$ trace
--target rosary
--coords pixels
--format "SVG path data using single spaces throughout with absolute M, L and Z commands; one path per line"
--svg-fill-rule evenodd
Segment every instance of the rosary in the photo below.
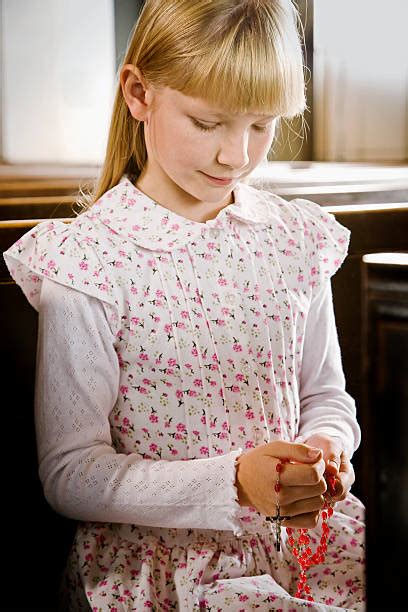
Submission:
M 313 553 L 310 547 L 310 538 L 308 535 L 308 529 L 302 528 L 296 530 L 286 526 L 288 537 L 288 543 L 293 556 L 299 565 L 301 571 L 298 581 L 295 597 L 303 598 L 309 601 L 313 602 L 314 600 L 311 594 L 311 589 L 307 582 L 306 570 L 312 566 L 324 562 L 327 549 L 327 542 L 329 534 L 328 518 L 333 515 L 333 505 L 331 498 L 335 492 L 336 477 L 325 473 L 325 477 L 328 489 L 325 495 L 325 502 L 322 513 L 322 533 L 319 544 L 315 553 Z M 281 488 L 280 479 L 280 474 L 283 468 L 283 464 L 288 463 L 289 459 L 281 459 L 276 466 L 276 482 L 274 487 L 277 494 L 276 511 L 276 515 L 272 517 L 266 517 L 266 519 L 275 523 L 276 545 L 276 549 L 278 553 L 281 549 L 281 533 L 282 521 L 291 517 L 280 515 L 279 493 Z M 295 531 L 299 532 L 296 537 Z

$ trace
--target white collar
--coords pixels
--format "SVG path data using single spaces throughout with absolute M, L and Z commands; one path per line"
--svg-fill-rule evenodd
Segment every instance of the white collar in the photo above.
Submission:
M 203 223 L 188 219 L 164 207 L 138 189 L 129 179 L 127 175 L 123 175 L 119 183 L 104 194 L 85 214 L 91 218 L 97 218 L 114 232 L 123 236 L 140 246 L 153 250 L 171 251 L 188 243 L 193 239 L 213 228 L 221 230 L 227 226 L 229 217 L 237 219 L 244 224 L 255 225 L 270 223 L 277 215 L 276 208 L 270 204 L 274 199 L 282 201 L 279 197 L 256 189 L 244 183 L 238 183 L 233 190 L 235 202 L 222 208 L 215 218 Z

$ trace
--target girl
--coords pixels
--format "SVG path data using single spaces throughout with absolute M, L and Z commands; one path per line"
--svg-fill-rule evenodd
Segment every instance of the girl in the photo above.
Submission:
M 40 223 L 4 254 L 11 273 L 39 314 L 36 414 L 40 476 L 47 499 L 56 511 L 79 521 L 64 581 L 64 606 L 70 610 L 296 610 L 306 607 L 316 610 L 363 608 L 363 506 L 349 491 L 355 477 L 350 460 L 361 439 L 354 401 L 346 392 L 332 304 L 330 279 L 346 257 L 350 232 L 316 204 L 306 201 L 286 202 L 273 194 L 252 188 L 244 181 L 271 149 L 277 120 L 301 114 L 305 106 L 302 58 L 295 7 L 286 0 L 147 0 L 134 30 L 120 75 L 104 165 L 90 206 L 70 224 L 54 221 Z M 289 533 L 265 517 L 287 516 L 282 526 L 308 529 L 310 545 L 316 547 L 321 535 L 320 511 L 326 501 L 329 478 L 336 478 L 326 559 L 309 571 L 309 592 L 295 590 L 299 575 Z

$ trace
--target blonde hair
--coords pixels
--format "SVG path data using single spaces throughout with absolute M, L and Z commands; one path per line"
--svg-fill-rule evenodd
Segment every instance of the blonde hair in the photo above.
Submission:
M 183 0 L 146 0 L 140 15 L 132 30 L 129 43 L 122 65 L 132 64 L 138 67 L 147 82 L 157 88 L 168 87 L 189 95 L 202 98 L 232 113 L 258 112 L 290 119 L 302 113 L 305 108 L 305 86 L 301 39 L 298 27 L 300 20 L 297 10 L 290 0 Z M 92 193 L 82 193 L 83 198 L 77 202 L 86 209 L 117 183 L 124 174 L 134 181 L 140 173 L 147 159 L 143 123 L 133 118 L 127 106 L 119 82 L 115 96 L 104 162 Z

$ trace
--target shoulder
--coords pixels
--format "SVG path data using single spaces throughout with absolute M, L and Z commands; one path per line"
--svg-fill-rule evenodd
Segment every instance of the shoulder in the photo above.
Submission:
M 269 191 L 259 189 L 246 185 L 245 188 L 253 203 L 253 209 L 264 210 L 265 220 L 270 231 L 274 238 L 278 253 L 283 254 L 285 261 L 294 254 L 296 248 L 297 262 L 301 253 L 304 264 L 303 268 L 306 272 L 313 292 L 317 290 L 325 279 L 330 278 L 342 265 L 347 255 L 349 246 L 351 233 L 349 229 L 338 222 L 334 215 L 323 207 L 312 201 L 304 199 L 296 199 L 288 201 Z
M 113 284 L 103 260 L 102 251 L 103 239 L 88 214 L 84 213 L 72 221 L 53 220 L 41 222 L 25 234 L 2 254 L 12 277 L 22 289 L 32 306 L 38 310 L 42 283 L 45 278 L 103 300 L 113 305 L 115 301 Z
M 312 201 L 300 198 L 291 200 L 287 200 L 270 191 L 258 188 L 248 184 L 243 184 L 242 189 L 252 203 L 253 212 L 264 210 L 267 218 L 269 216 L 271 221 L 280 220 L 288 225 L 288 227 L 295 231 L 318 227 L 333 232 L 337 231 L 343 234 L 348 234 L 349 230 L 340 224 L 332 213 L 328 211 L 322 206 Z
M 117 304 L 116 279 L 115 273 L 118 266 L 119 253 L 123 253 L 128 246 L 125 231 L 121 232 L 117 231 L 118 225 L 127 226 L 127 218 L 124 214 L 124 204 L 131 205 L 132 199 L 124 199 L 129 181 L 122 181 L 106 192 L 95 204 L 72 220 L 48 220 L 39 223 L 11 246 L 3 255 L 11 276 L 22 289 L 31 304 L 38 310 L 42 282 L 45 278 L 95 297 L 113 305 Z

